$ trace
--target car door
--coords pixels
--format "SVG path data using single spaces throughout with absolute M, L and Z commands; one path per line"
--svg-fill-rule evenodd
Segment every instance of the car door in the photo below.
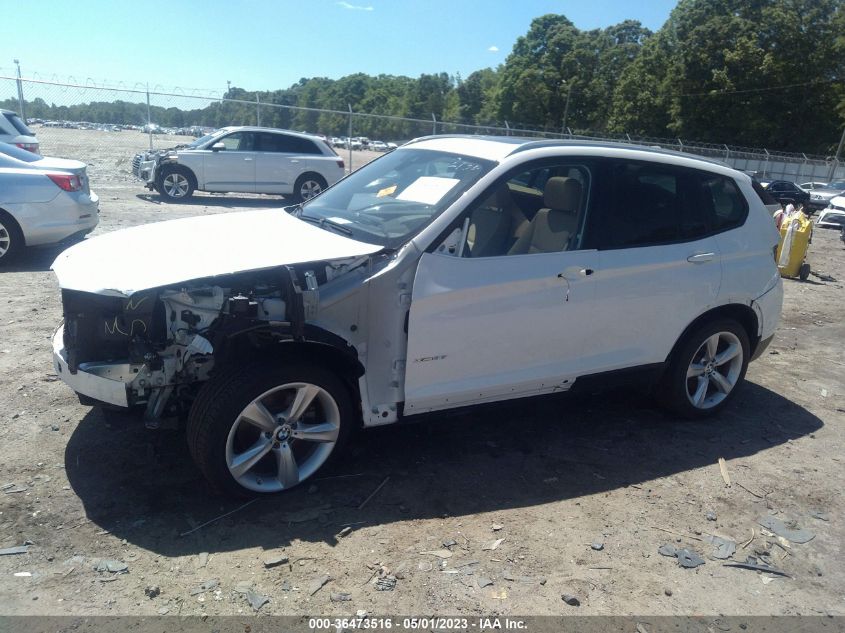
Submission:
M 587 344 L 583 360 L 585 373 L 596 373 L 663 363 L 684 329 L 699 315 L 715 304 L 721 283 L 721 265 L 718 245 L 712 234 L 711 220 L 701 202 L 695 172 L 657 163 L 619 160 L 609 162 L 608 176 L 609 194 L 598 218 L 596 240 L 599 249 L 595 285 L 594 325 L 596 336 Z
M 296 181 L 299 176 L 309 170 L 308 159 L 319 152 L 313 142 L 307 139 L 281 133 L 269 132 L 257 133 L 258 149 L 256 167 L 256 192 L 261 193 L 278 193 L 285 194 L 293 192 Z
M 237 131 L 214 140 L 214 144 L 222 143 L 225 149 L 213 150 L 209 148 L 204 151 L 204 169 L 205 183 L 202 188 L 207 191 L 228 192 L 255 192 L 256 156 L 254 149 L 255 136 L 253 132 L 243 131 Z
M 530 220 L 519 205 L 501 203 L 505 196 L 513 203 L 507 177 L 469 208 L 459 229 L 464 241 L 424 254 L 419 262 L 413 286 L 408 323 L 408 344 L 405 385 L 405 413 L 409 414 L 568 389 L 581 370 L 580 360 L 585 341 L 590 337 L 593 296 L 592 272 L 597 262 L 597 251 L 580 248 L 580 229 L 590 205 L 591 174 L 588 166 L 583 164 L 558 164 L 559 178 L 580 179 L 582 195 L 575 211 L 577 225 L 565 248 L 543 253 L 541 240 L 526 249 L 524 236 L 541 224 L 542 209 Z M 499 241 L 498 246 L 479 250 L 482 232 Z

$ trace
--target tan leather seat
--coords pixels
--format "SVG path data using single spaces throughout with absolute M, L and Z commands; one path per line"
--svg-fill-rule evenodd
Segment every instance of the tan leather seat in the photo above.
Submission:
M 480 206 L 472 212 L 468 232 L 467 243 L 470 257 L 484 257 L 506 255 L 511 247 L 527 228 L 529 224 L 527 219 L 513 199 L 507 185 L 503 185 Z
M 547 182 L 544 189 L 544 207 L 539 210 L 522 235 L 510 250 L 508 254 L 524 254 L 558 252 L 568 248 L 572 237 L 578 230 L 579 216 L 582 194 L 582 185 L 577 179 L 569 177 L 551 177 Z

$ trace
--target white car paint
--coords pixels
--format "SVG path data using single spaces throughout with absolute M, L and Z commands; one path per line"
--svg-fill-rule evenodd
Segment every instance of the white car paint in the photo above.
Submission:
M 845 225 L 845 196 L 838 196 L 831 199 L 828 207 L 821 211 L 816 221 L 817 226 L 828 228 L 839 228 Z
M 135 292 L 190 280 L 252 270 L 258 270 L 300 262 L 358 257 L 379 251 L 381 247 L 353 240 L 298 220 L 282 210 L 269 209 L 180 219 L 128 228 L 89 239 L 66 250 L 55 261 L 52 267 L 62 288 L 114 296 L 130 296 Z M 151 256 L 150 252 L 167 254 L 167 256 Z
M 779 318 L 783 290 L 771 255 L 778 234 L 749 177 L 721 164 L 690 156 L 608 144 L 528 142 L 524 139 L 438 137 L 411 143 L 364 168 L 378 170 L 377 164 L 410 149 L 468 155 L 498 162 L 402 247 L 355 274 L 342 275 L 319 288 L 319 314 L 310 321 L 345 340 L 356 351 L 366 373 L 359 379 L 364 424 L 370 426 L 397 421 L 402 406 L 408 414 L 567 389 L 583 375 L 664 361 L 681 332 L 699 315 L 711 308 L 729 303 L 751 306 L 758 316 L 760 336 L 772 335 Z M 678 244 L 607 251 L 588 250 L 476 259 L 451 256 L 437 249 L 463 211 L 508 171 L 532 161 L 569 156 L 630 159 L 709 171 L 734 180 L 748 202 L 749 212 L 744 226 L 703 239 Z M 375 254 L 381 247 L 342 237 L 277 211 L 259 211 L 176 221 L 121 231 L 68 251 L 54 264 L 62 287 L 117 296 L 201 278 L 290 264 Z M 140 243 L 168 256 L 136 263 L 128 255 Z

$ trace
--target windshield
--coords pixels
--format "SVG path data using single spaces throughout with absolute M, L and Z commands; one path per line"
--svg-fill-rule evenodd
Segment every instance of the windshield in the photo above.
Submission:
M 354 239 L 393 248 L 402 244 L 428 224 L 495 165 L 492 161 L 456 154 L 421 149 L 405 148 L 393 152 L 364 166 L 319 196 L 303 205 L 299 215 L 306 220 L 322 220 L 326 225 L 343 226 Z
M 188 144 L 187 147 L 192 148 L 197 148 L 219 135 L 220 129 L 195 140 Z
M 17 114 L 13 113 L 4 113 L 8 121 L 9 121 L 19 134 L 29 136 L 36 136 L 26 125 L 23 121 Z

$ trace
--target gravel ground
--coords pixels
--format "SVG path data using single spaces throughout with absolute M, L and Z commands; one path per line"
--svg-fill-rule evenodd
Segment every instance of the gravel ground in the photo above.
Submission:
M 716 420 L 690 423 L 668 417 L 637 392 L 555 397 L 496 405 L 419 424 L 360 432 L 336 466 L 309 486 L 249 504 L 211 495 L 189 457 L 183 433 L 146 430 L 136 423 L 80 405 L 52 371 L 49 338 L 61 319 L 59 288 L 49 267 L 58 250 L 41 248 L 0 273 L 0 548 L 29 544 L 27 553 L 0 556 L 0 614 L 148 615 L 251 614 L 250 595 L 267 596 L 259 614 L 466 614 L 736 614 L 844 614 L 843 427 L 845 420 L 843 281 L 785 281 L 785 314 L 775 342 L 752 367 L 734 405 Z M 148 142 L 142 134 L 39 129 L 43 152 L 89 161 L 92 186 L 101 196 L 101 233 L 144 222 L 283 204 L 279 197 L 198 194 L 189 204 L 168 205 L 133 181 L 127 170 L 132 153 Z M 845 250 L 836 233 L 818 230 L 808 258 L 815 270 L 845 281 Z M 767 515 L 812 532 L 815 538 L 802 544 L 768 535 L 757 521 Z M 657 552 L 661 544 L 695 550 L 706 562 L 692 570 Z M 722 565 L 749 557 L 768 560 L 789 577 Z M 733 540 L 738 548 L 728 562 L 714 558 L 710 534 Z M 128 574 L 94 570 L 104 560 L 126 567 Z M 157 255 L 154 245 L 140 245 L 135 260 Z M 717 461 L 722 457 L 732 485 L 726 485 Z M 581 606 L 569 606 L 560 597 L 573 594 Z M 358 506 L 384 483 L 362 510 Z M 355 153 L 361 164 L 372 156 Z

